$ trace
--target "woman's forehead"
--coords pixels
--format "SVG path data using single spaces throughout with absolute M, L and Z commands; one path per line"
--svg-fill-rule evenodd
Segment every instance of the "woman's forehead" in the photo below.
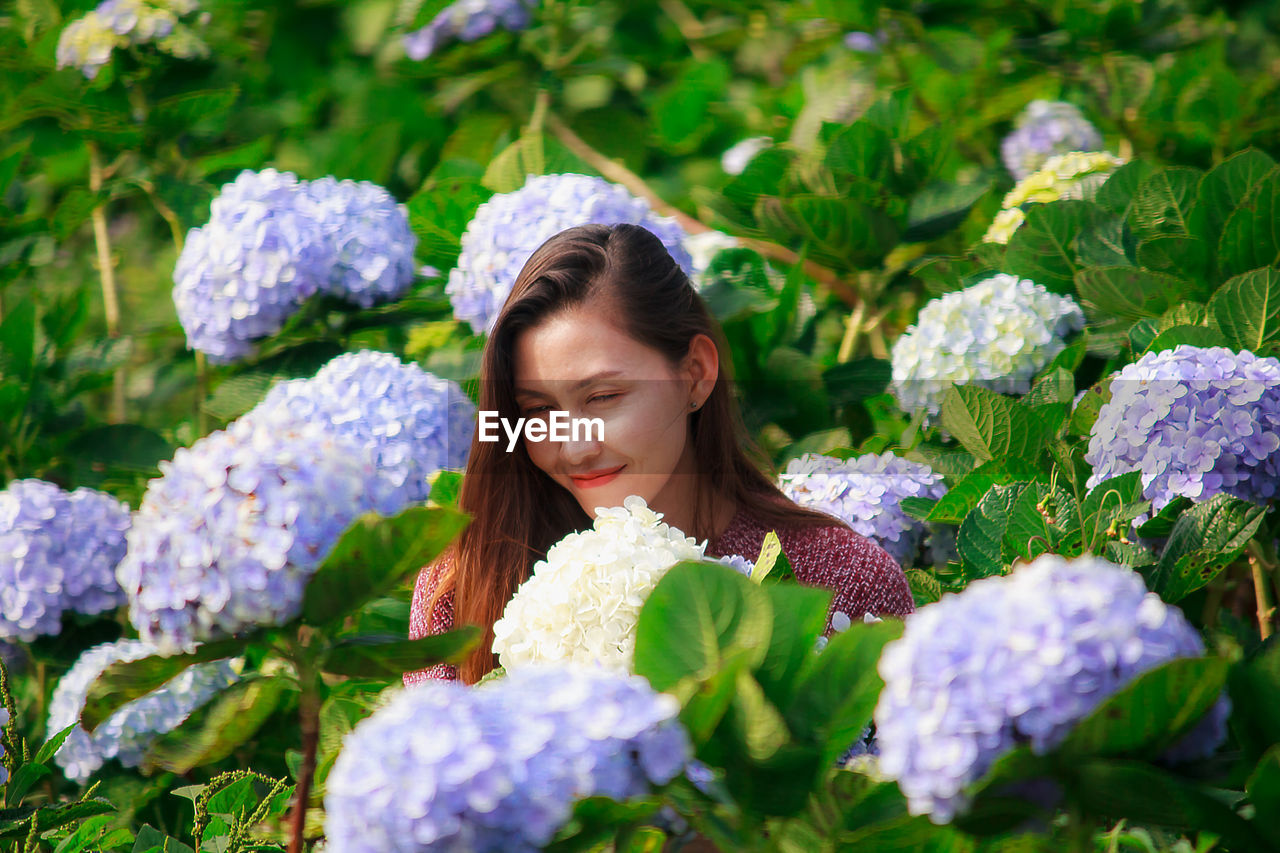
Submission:
M 560 312 L 516 336 L 514 351 L 514 376 L 517 387 L 552 381 L 577 383 L 603 377 L 659 378 L 669 373 L 662 354 L 634 339 L 620 328 L 605 312 L 587 310 L 585 306 L 582 310 Z

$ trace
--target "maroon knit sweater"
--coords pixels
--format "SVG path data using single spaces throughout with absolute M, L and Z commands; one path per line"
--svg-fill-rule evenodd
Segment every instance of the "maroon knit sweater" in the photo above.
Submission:
M 864 614 L 905 616 L 913 611 L 914 603 L 903 571 L 891 556 L 873 542 L 845 527 L 833 524 L 829 526 L 779 528 L 779 538 L 797 579 L 804 585 L 827 588 L 834 593 L 828 620 L 828 633 L 831 615 L 839 611 L 858 622 Z M 448 569 L 450 557 L 446 557 L 438 563 L 422 569 L 417 578 L 411 611 L 409 635 L 412 640 L 452 629 L 454 618 L 454 599 L 452 591 L 442 596 L 434 611 L 428 615 L 426 607 L 444 570 Z M 773 527 L 762 522 L 745 507 L 740 507 L 728 526 L 706 549 L 707 556 L 741 555 L 750 560 L 758 555 L 765 536 Z M 405 684 L 410 685 L 429 679 L 457 679 L 457 667 L 445 664 L 403 674 Z

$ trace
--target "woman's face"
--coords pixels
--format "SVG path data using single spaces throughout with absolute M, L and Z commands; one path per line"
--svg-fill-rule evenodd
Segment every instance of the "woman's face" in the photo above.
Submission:
M 594 435 L 582 430 L 574 441 L 522 440 L 533 463 L 574 496 L 586 513 L 593 516 L 597 507 L 619 506 L 627 495 L 637 494 L 656 509 L 670 513 L 685 501 L 693 478 L 674 474 L 695 474 L 688 422 L 695 402 L 701 407 L 714 385 L 718 363 L 714 344 L 705 336 L 697 336 L 684 363 L 674 366 L 659 352 L 635 340 L 618 327 L 602 303 L 590 302 L 551 316 L 517 336 L 514 353 L 516 401 L 522 418 L 550 421 L 552 411 L 565 411 L 570 419 L 599 419 L 603 428 Z

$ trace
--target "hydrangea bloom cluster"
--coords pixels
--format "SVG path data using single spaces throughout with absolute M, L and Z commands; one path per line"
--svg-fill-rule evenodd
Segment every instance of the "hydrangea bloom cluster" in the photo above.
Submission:
M 857 31 L 847 33 L 844 37 L 843 42 L 846 48 L 853 51 L 863 53 L 879 53 L 887 38 L 887 34 L 882 30 L 875 33 Z
M 688 737 L 677 721 L 679 703 L 670 695 L 655 692 L 643 678 L 599 670 L 535 667 L 508 673 L 506 677 L 474 689 L 451 682 L 432 682 L 408 689 L 358 725 L 348 737 L 328 779 L 325 799 L 326 835 L 336 849 L 356 853 L 462 850 L 491 851 L 534 851 L 543 848 L 567 820 L 577 799 L 604 795 L 621 801 L 648 792 L 653 784 L 665 784 L 681 772 L 692 755 Z
M 1204 348 L 1181 345 L 1172 350 L 1146 354 L 1137 362 L 1125 366 L 1110 383 L 1111 399 L 1103 405 L 1093 427 L 1085 460 L 1094 468 L 1088 486 L 1131 471 L 1140 471 L 1145 496 L 1157 511 L 1176 496 L 1205 501 L 1219 492 L 1262 503 L 1280 492 L 1280 359 L 1260 358 L 1247 351 L 1237 353 L 1222 347 Z
M 1126 161 L 1107 152 L 1073 152 L 1048 158 L 1038 171 L 1019 181 L 1003 200 L 1002 210 L 996 217 L 983 238 L 984 242 L 1006 243 L 1026 218 L 1022 205 L 1034 203 L 1047 203 L 1063 199 L 1090 199 L 1112 173 Z
M 134 767 L 140 764 L 147 748 L 156 737 L 176 728 L 197 709 L 239 678 L 237 666 L 229 659 L 194 665 L 184 670 L 160 688 L 124 705 L 97 727 L 91 735 L 80 725 L 71 731 L 55 756 L 55 760 L 68 778 L 83 784 L 107 760 L 117 757 L 124 766 Z M 132 661 L 157 654 L 156 646 L 139 640 L 123 640 L 92 647 L 83 653 L 72 668 L 59 681 L 51 697 L 47 730 L 52 735 L 80 719 L 89 687 L 107 667 L 117 662 Z
M 64 611 L 94 615 L 123 604 L 124 596 L 113 573 L 126 551 L 125 535 L 130 525 L 129 507 L 107 494 L 83 487 L 67 493 L 54 484 L 35 479 L 14 480 L 0 494 L 0 638 L 15 638 L 30 642 L 40 635 L 59 634 Z
M 56 51 L 57 68 L 76 67 L 89 79 L 93 79 L 110 58 L 115 48 L 154 43 L 162 51 L 181 58 L 189 58 L 205 54 L 208 49 L 191 31 L 180 24 L 178 18 L 197 10 L 197 0 L 104 0 L 93 10 L 68 24 L 60 35 Z
M 566 228 L 592 223 L 607 224 L 629 223 L 641 225 L 657 236 L 687 275 L 693 273 L 692 261 L 682 244 L 687 235 L 674 219 L 654 215 L 647 201 L 633 196 L 625 188 L 598 177 L 574 174 L 531 176 L 520 190 L 495 195 L 480 205 L 461 238 L 461 249 L 457 265 L 451 272 L 446 288 L 457 318 L 468 322 L 477 334 L 489 331 L 526 260 L 544 241 Z
M 997 274 L 959 291 L 950 292 L 926 304 L 921 310 L 916 324 L 908 328 L 892 347 L 892 389 L 903 411 L 938 413 L 947 388 L 954 384 L 977 384 L 1002 393 L 1027 393 L 1032 377 L 1065 347 L 1064 336 L 1084 328 L 1085 318 L 1079 306 L 1069 297 L 1052 294 L 1042 286 L 1010 274 Z
M 1203 641 L 1178 610 L 1147 591 L 1138 573 L 1093 556 L 1069 560 L 1047 553 L 1007 576 L 982 579 L 906 617 L 904 636 L 886 646 L 877 668 L 886 683 L 874 713 L 881 771 L 899 783 L 913 814 L 928 814 L 935 823 L 946 823 L 969 805 L 965 787 L 982 776 L 1002 754 L 1023 743 L 1040 755 L 1056 747 L 1075 724 L 1138 675 L 1168 660 L 1204 654 Z M 1229 704 L 1225 698 L 1173 751 L 1178 759 L 1208 756 L 1224 740 Z
M 819 510 L 842 519 L 858 533 L 876 542 L 901 565 L 910 566 L 926 525 L 903 512 L 899 505 L 903 497 L 940 498 L 947 492 L 941 476 L 926 465 L 906 460 L 890 452 L 879 454 L 866 454 L 845 460 L 813 453 L 791 460 L 777 479 L 783 493 L 800 505 Z
M 741 174 L 752 159 L 763 150 L 773 145 L 773 138 L 766 136 L 759 136 L 747 138 L 733 145 L 722 154 L 721 161 L 722 170 L 727 174 L 736 176 Z
M 385 190 L 367 182 L 340 181 L 330 178 L 301 183 L 294 174 L 267 169 L 257 172 L 245 170 L 212 201 L 210 222 L 190 231 L 174 272 L 174 302 L 190 347 L 206 353 L 211 361 L 225 363 L 248 355 L 255 340 L 277 332 L 308 298 L 323 292 L 366 307 L 399 296 L 412 283 L 415 237 L 408 227 L 407 212 Z
M 320 423 L 345 440 L 352 440 L 371 451 L 380 476 L 393 482 L 398 489 L 385 493 L 387 503 L 374 505 L 378 512 L 389 515 L 400 511 L 410 502 L 425 501 L 430 490 L 428 476 L 443 468 L 461 468 L 466 462 L 476 409 L 457 384 L 437 377 L 414 364 L 404 364 L 391 354 L 365 350 L 340 356 L 327 363 L 314 377 L 279 382 L 245 418 L 261 425 Z
M 263 625 L 282 624 L 298 613 L 307 581 L 343 532 L 361 514 L 380 506 L 407 505 L 409 484 L 385 473 L 374 461 L 372 449 L 323 423 L 285 423 L 279 420 L 244 418 L 178 451 L 171 462 L 161 462 L 161 477 L 151 480 L 128 535 L 128 552 L 117 569 L 117 578 L 128 596 L 131 620 L 143 638 L 156 643 L 166 655 L 196 643 Z
M 495 638 L 493 649 L 508 672 L 536 663 L 566 663 L 601 666 L 625 671 L 630 669 L 634 653 L 636 624 L 642 605 L 667 570 L 682 560 L 701 560 L 707 543 L 699 543 L 661 521 L 661 514 L 649 509 L 643 499 L 633 495 L 625 499 L 623 507 L 599 508 L 592 529 L 567 535 L 549 549 L 546 558 L 535 563 L 531 577 L 521 585 L 494 626 Z
M 532 12 L 539 0 L 457 0 L 440 12 L 428 25 L 405 36 L 403 42 L 406 53 L 411 59 L 421 61 L 445 45 L 455 40 L 471 42 L 491 33 L 499 26 L 513 32 L 528 28 L 532 20 Z
M 1006 167 L 1016 180 L 1022 180 L 1043 167 L 1049 158 L 1074 152 L 1099 151 L 1103 146 L 1102 135 L 1075 105 L 1068 102 L 1037 99 L 1030 102 L 1015 121 L 1015 129 L 1001 142 L 1001 156 Z

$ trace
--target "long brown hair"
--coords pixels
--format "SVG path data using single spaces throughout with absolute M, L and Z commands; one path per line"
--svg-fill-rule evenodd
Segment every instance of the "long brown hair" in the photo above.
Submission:
M 709 335 L 718 345 L 721 375 L 703 406 L 689 415 L 694 454 L 698 468 L 693 529 L 683 532 L 700 540 L 714 538 L 710 512 L 717 494 L 733 499 L 767 524 L 781 526 L 840 524 L 830 516 L 801 508 L 787 499 L 751 458 L 763 459 L 749 440 L 730 388 L 725 339 L 687 277 L 657 237 L 639 225 L 592 225 L 569 228 L 544 242 L 525 263 L 497 319 L 483 350 L 478 407 L 513 421 L 520 416 L 514 393 L 514 346 L 519 334 L 553 315 L 596 298 L 606 298 L 631 338 L 662 353 L 673 366 L 683 361 L 696 334 Z M 472 684 L 493 668 L 493 625 L 536 561 L 568 533 L 590 527 L 592 521 L 571 494 L 533 464 L 522 442 L 509 454 L 502 443 L 482 442 L 474 435 L 458 504 L 474 518 L 452 548 L 449 566 L 426 607 L 429 615 L 442 595 L 453 589 L 456 624 L 479 624 L 485 631 L 480 645 L 460 667 L 460 679 Z

